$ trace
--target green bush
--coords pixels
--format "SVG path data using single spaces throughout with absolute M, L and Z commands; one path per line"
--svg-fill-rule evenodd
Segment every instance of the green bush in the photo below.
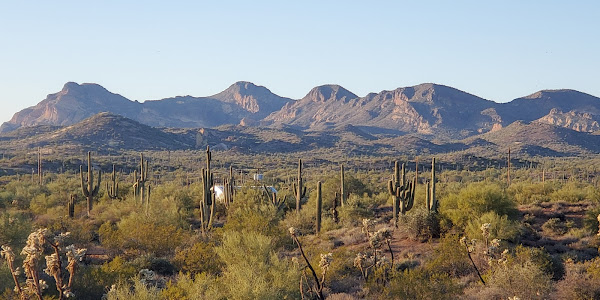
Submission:
M 221 280 L 224 293 L 228 299 L 295 299 L 299 298 L 298 286 L 301 272 L 288 261 L 278 258 L 271 238 L 256 232 L 242 232 L 226 231 L 223 235 L 222 245 L 216 248 L 216 252 L 225 264 L 225 268 Z
M 159 299 L 170 300 L 174 299 L 181 300 L 221 299 L 224 299 L 217 278 L 207 274 L 203 273 L 193 277 L 188 274 L 179 273 L 175 279 L 168 282 L 166 288 L 160 291 Z
M 414 208 L 405 215 L 401 215 L 399 218 L 400 223 L 404 229 L 406 229 L 412 239 L 418 239 L 427 240 L 440 237 L 441 231 L 440 220 L 445 217 L 438 213 L 429 213 L 429 211 L 424 208 Z
M 556 190 L 550 194 L 550 200 L 556 202 L 563 201 L 573 203 L 579 202 L 586 199 L 588 196 L 588 192 L 587 188 L 583 183 L 577 182 L 569 182 L 564 184 L 560 189 Z
M 444 236 L 435 250 L 433 255 L 427 260 L 424 267 L 426 271 L 432 274 L 436 273 L 447 274 L 453 277 L 460 277 L 472 274 L 474 270 L 468 257 L 464 246 L 460 244 L 460 238 L 456 235 L 453 234 Z
M 530 182 L 512 182 L 507 192 L 512 195 L 513 199 L 519 204 L 527 204 L 545 202 L 550 200 L 550 195 L 554 190 L 554 185 L 549 182 L 538 182 L 534 183 Z
M 441 272 L 430 273 L 419 269 L 394 272 L 389 283 L 380 299 L 387 299 L 391 297 L 395 299 L 425 299 L 429 300 L 456 299 L 463 293 L 459 283 L 445 273 Z
M 132 213 L 131 215 L 123 219 L 118 224 L 114 225 L 106 223 L 101 226 L 99 231 L 101 242 L 106 246 L 118 250 L 123 250 L 127 251 L 131 254 L 154 254 L 158 256 L 168 255 L 173 253 L 175 248 L 181 245 L 186 235 L 183 230 L 176 227 L 176 226 L 158 218 L 153 218 L 142 214 Z
M 584 222 L 584 228 L 590 233 L 597 234 L 599 232 L 599 226 L 598 217 L 600 214 L 600 206 L 596 206 L 591 208 L 586 212 L 583 222 Z
M 501 216 L 506 215 L 510 218 L 516 216 L 517 212 L 515 203 L 510 199 L 508 194 L 497 184 L 481 182 L 469 184 L 459 191 L 446 194 L 446 196 L 440 200 L 441 206 L 441 212 L 447 214 L 454 224 L 460 228 L 464 228 L 470 220 L 474 220 L 479 218 L 484 214 L 488 212 L 493 212 Z
M 563 235 L 567 233 L 568 229 L 565 223 L 565 222 L 558 218 L 550 218 L 549 220 L 545 222 L 542 226 L 543 231 L 547 234 L 552 235 Z
M 521 299 L 547 299 L 552 291 L 552 284 L 551 275 L 545 272 L 537 265 L 530 261 L 510 261 L 506 263 L 493 264 L 486 277 L 486 285 L 479 294 L 486 299 L 505 299 L 516 296 Z
M 197 242 L 186 248 L 176 251 L 173 261 L 175 265 L 180 271 L 194 275 L 202 273 L 206 273 L 214 275 L 220 274 L 224 265 L 221 259 L 216 253 L 214 249 L 214 244 L 206 242 Z
M 488 240 L 499 239 L 513 242 L 517 242 L 520 235 L 521 227 L 517 221 L 509 220 L 507 215 L 501 216 L 494 212 L 486 212 L 480 218 L 469 220 L 465 229 L 465 233 L 469 238 L 473 238 L 483 240 L 484 238 L 481 230 L 481 226 L 486 223 L 490 224 L 489 234 Z
M 386 202 L 389 195 L 381 193 L 371 197 L 366 194 L 360 196 L 352 194 L 347 200 L 347 203 L 342 207 L 338 207 L 340 221 L 346 226 L 355 226 L 362 222 L 362 218 L 372 218 L 374 214 L 374 209 L 382 205 Z

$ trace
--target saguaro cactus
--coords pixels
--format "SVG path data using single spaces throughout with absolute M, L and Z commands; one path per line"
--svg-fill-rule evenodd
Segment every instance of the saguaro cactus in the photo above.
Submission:
M 275 192 L 271 192 L 269 188 L 265 185 L 263 183 L 263 188 L 270 203 L 278 210 L 282 208 L 286 201 L 286 197 L 281 198 L 277 197 L 277 193 Z
M 93 173 L 91 156 L 91 152 L 88 152 L 88 169 L 87 180 L 88 181 L 84 180 L 83 168 L 81 165 L 80 168 L 81 186 L 83 194 L 87 200 L 87 213 L 88 217 L 90 216 L 93 204 L 93 199 L 98 193 L 101 182 L 101 170 L 98 171 L 98 177 L 97 184 L 98 185 L 94 186 L 93 179 Z
M 426 204 L 427 208 L 430 213 L 435 212 L 437 212 L 439 207 L 439 202 L 435 195 L 436 178 L 435 167 L 435 158 L 432 158 L 432 165 L 431 178 L 429 182 L 427 183 L 426 192 Z
M 344 167 L 342 163 L 340 170 L 340 206 L 342 206 L 343 208 L 345 201 L 346 203 L 346 197 L 345 186 L 344 181 L 345 183 L 344 177 L 345 179 L 344 172 Z
M 109 186 L 109 182 L 106 183 L 106 187 L 107 193 L 110 199 L 116 199 L 118 196 L 118 183 L 116 179 L 116 173 L 115 166 L 113 163 L 113 168 L 112 173 L 110 177 L 111 181 Z
M 207 147 L 206 152 L 206 169 L 202 169 L 202 173 L 203 195 L 201 199 L 200 206 L 200 210 L 201 230 L 203 235 L 207 233 L 212 227 L 213 219 L 215 212 L 215 196 L 213 188 L 214 185 L 213 176 L 210 169 L 211 153 L 208 145 Z
M 39 185 L 42 185 L 43 183 L 43 174 L 42 165 L 41 150 L 39 146 L 38 149 L 38 179 Z
M 332 201 L 332 206 L 331 211 L 334 223 L 338 223 L 339 220 L 338 215 L 337 206 L 337 202 L 339 195 L 336 191 L 335 196 Z
M 297 183 L 294 183 L 293 187 L 295 196 L 296 198 L 296 212 L 299 213 L 302 203 L 302 199 L 305 197 L 306 193 L 306 189 L 305 185 L 303 188 L 302 167 L 302 161 L 303 160 L 299 159 L 298 168 L 298 172 Z
M 316 234 L 320 234 L 321 225 L 322 205 L 322 185 L 321 181 L 318 181 L 317 185 L 316 214 Z
M 231 203 L 233 202 L 233 198 L 235 190 L 235 181 L 233 173 L 233 168 L 234 167 L 230 166 L 229 175 L 229 177 L 224 180 L 224 195 L 225 205 L 227 209 Z
M 68 214 L 69 218 L 74 218 L 74 208 L 76 200 L 76 196 L 75 194 L 71 194 L 70 197 L 68 204 Z
M 414 198 L 416 182 L 416 178 L 411 181 L 406 179 L 405 166 L 403 163 L 400 172 L 399 163 L 395 160 L 395 168 L 393 177 L 388 183 L 388 189 L 393 198 L 393 210 L 394 226 L 397 227 L 399 212 L 403 215 L 412 208 L 414 202 Z

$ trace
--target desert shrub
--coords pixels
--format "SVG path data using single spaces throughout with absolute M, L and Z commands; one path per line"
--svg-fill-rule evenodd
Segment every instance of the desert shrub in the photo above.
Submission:
M 600 214 L 600 206 L 596 206 L 594 207 L 589 209 L 586 213 L 583 221 L 584 227 L 588 232 L 592 233 L 596 233 L 600 232 L 599 230 L 599 226 L 598 217 Z
M 425 264 L 425 271 L 432 273 L 439 273 L 448 274 L 453 277 L 459 277 L 471 274 L 474 270 L 469 260 L 466 252 L 464 248 L 460 243 L 458 235 L 446 235 L 441 239 L 439 244 L 434 253 Z
M 426 272 L 421 269 L 409 270 L 394 272 L 387 287 L 385 288 L 383 294 L 379 297 L 382 299 L 387 299 L 391 297 L 395 299 L 457 299 L 462 292 L 461 285 L 445 273 L 439 272 L 432 273 Z
M 18 213 L 12 214 L 5 212 L 0 215 L 0 245 L 10 245 L 14 249 L 18 249 L 22 248 L 27 237 L 31 231 L 31 225 L 30 220 L 23 215 Z
M 132 289 L 128 284 L 124 283 L 120 283 L 111 288 L 106 294 L 106 300 L 118 300 L 122 299 L 139 300 L 152 300 L 159 299 L 160 291 L 158 288 L 152 286 L 148 286 L 139 280 L 135 280 Z
M 549 220 L 545 222 L 542 226 L 543 231 L 547 234 L 552 235 L 564 235 L 567 231 L 568 229 L 565 223 L 565 222 L 558 218 L 550 218 Z
M 347 226 L 356 226 L 361 222 L 363 218 L 369 218 L 373 217 L 373 210 L 383 204 L 384 204 L 388 197 L 382 193 L 371 197 L 366 194 L 360 196 L 352 194 L 348 197 L 347 202 L 344 206 L 338 208 L 340 221 Z
M 46 186 L 41 186 L 28 180 L 12 180 L 3 186 L 3 190 L 0 194 L 0 203 L 5 207 L 11 206 L 20 209 L 29 209 L 31 200 L 39 195 L 47 195 L 51 193 Z
M 322 183 L 323 211 L 327 211 L 331 208 L 332 204 L 332 199 L 335 198 L 335 193 L 340 193 L 340 177 L 339 172 L 330 174 Z M 371 195 L 372 191 L 368 188 L 366 184 L 357 178 L 350 172 L 346 171 L 344 175 L 344 183 L 345 193 L 353 195 L 362 195 L 366 194 Z
M 600 278 L 596 272 L 590 272 L 589 264 L 598 266 L 598 261 L 597 257 L 594 261 L 587 263 L 575 263 L 571 261 L 567 262 L 566 267 L 566 273 L 563 280 L 556 283 L 555 288 L 555 292 L 554 299 L 572 299 L 576 300 L 595 299 L 600 299 Z
M 490 268 L 486 275 L 486 286 L 479 289 L 479 296 L 489 299 L 506 299 L 509 297 L 517 297 L 521 299 L 548 299 L 552 290 L 552 281 L 553 273 L 556 268 L 552 259 L 546 252 L 540 249 L 519 246 L 515 249 L 514 254 L 503 254 L 502 258 L 496 261 L 491 261 Z
M 16 296 L 16 294 L 13 290 L 15 286 L 13 279 L 11 275 L 11 271 L 4 259 L 0 263 L 0 299 L 10 299 L 11 296 Z
M 537 266 L 543 272 L 550 275 L 553 279 L 557 280 L 561 278 L 564 274 L 564 267 L 560 259 L 554 257 L 550 255 L 542 248 L 538 248 L 526 247 L 519 245 L 514 250 L 514 255 L 508 257 L 510 261 L 517 262 L 515 263 L 523 264 L 527 262 L 530 262 Z
M 357 252 L 351 251 L 345 247 L 332 251 L 333 257 L 333 262 L 327 272 L 328 276 L 326 277 L 327 286 L 331 291 L 333 293 L 350 292 L 358 290 L 360 286 L 361 277 L 359 269 L 354 266 L 354 260 Z M 313 253 L 317 253 L 322 249 L 314 249 L 318 252 L 313 251 Z M 318 263 L 318 261 L 314 261 L 315 267 Z M 318 258 L 318 255 L 314 255 L 315 258 Z
M 263 235 L 271 237 L 275 243 L 280 244 L 286 235 L 285 230 L 278 225 L 281 218 L 282 212 L 278 210 L 273 205 L 266 203 L 266 199 L 260 190 L 248 189 L 244 189 L 237 194 L 235 199 L 228 211 L 227 221 L 223 227 L 224 231 L 249 231 L 259 233 Z
M 490 234 L 488 238 L 490 241 L 494 239 L 508 240 L 509 241 L 516 242 L 520 235 L 520 226 L 518 222 L 511 220 L 510 221 L 506 215 L 501 216 L 494 212 L 488 212 L 475 219 L 469 220 L 465 228 L 465 234 L 470 238 L 475 238 L 480 240 L 484 239 L 481 229 L 481 226 L 486 223 L 490 223 L 489 234 Z
M 563 201 L 573 203 L 575 203 L 586 199 L 588 195 L 588 191 L 583 183 L 571 181 L 563 185 L 560 189 L 556 190 L 550 194 L 550 200 L 558 202 L 559 201 Z
M 421 239 L 425 240 L 439 237 L 441 234 L 440 219 L 445 217 L 438 213 L 430 213 L 424 208 L 414 208 L 405 215 L 399 217 L 400 222 L 413 239 Z
M 289 262 L 278 258 L 270 237 L 254 232 L 242 232 L 226 231 L 223 235 L 222 245 L 216 248 L 216 252 L 225 264 L 222 279 L 223 291 L 228 299 L 272 299 L 299 298 L 298 286 L 300 271 Z
M 168 282 L 166 287 L 160 291 L 159 299 L 172 300 L 170 299 L 187 300 L 216 299 L 224 299 L 218 287 L 220 287 L 217 278 L 204 273 L 193 277 L 188 274 L 179 273 L 175 279 Z
M 220 258 L 216 253 L 214 249 L 214 244 L 206 242 L 197 242 L 186 248 L 176 251 L 173 261 L 178 270 L 193 275 L 202 273 L 206 273 L 215 275 L 220 273 L 223 267 L 223 263 Z
M 508 194 L 497 184 L 481 182 L 469 184 L 464 188 L 456 192 L 446 194 L 446 196 L 440 200 L 441 204 L 441 211 L 447 214 L 454 224 L 462 228 L 467 225 L 469 220 L 480 218 L 485 212 L 494 212 L 501 216 L 506 215 L 510 218 L 516 216 L 517 211 L 515 203 L 510 199 Z
M 515 201 L 519 204 L 527 204 L 545 202 L 550 200 L 550 194 L 554 191 L 553 186 L 550 182 L 539 182 L 535 183 L 529 182 L 512 182 L 508 190 L 508 191 L 512 196 Z
M 552 291 L 552 285 L 551 276 L 545 273 L 536 265 L 530 262 L 518 263 L 498 264 L 491 268 L 486 277 L 486 286 L 479 291 L 479 297 L 486 299 L 506 299 L 517 296 L 520 299 L 547 299 Z
M 106 246 L 118 250 L 125 250 L 132 254 L 151 253 L 160 256 L 171 254 L 183 241 L 185 236 L 184 231 L 169 223 L 165 220 L 163 220 L 136 213 L 132 213 L 131 215 L 125 218 L 115 225 L 108 223 L 103 224 L 100 228 L 99 232 L 101 242 Z

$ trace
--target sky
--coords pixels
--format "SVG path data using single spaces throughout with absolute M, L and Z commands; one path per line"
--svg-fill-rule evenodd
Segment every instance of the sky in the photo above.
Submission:
M 0 122 L 8 121 L 14 113 L 39 102 L 49 94 L 58 92 L 67 81 L 97 83 L 132 100 L 142 101 L 183 95 L 208 96 L 220 92 L 236 81 L 249 81 L 266 87 L 278 95 L 298 99 L 303 97 L 313 87 L 325 84 L 338 84 L 360 96 L 370 93 L 429 82 L 447 85 L 495 102 L 505 102 L 545 89 L 574 89 L 600 97 L 600 1 L 289 1 L 18 1 L 0 0 Z

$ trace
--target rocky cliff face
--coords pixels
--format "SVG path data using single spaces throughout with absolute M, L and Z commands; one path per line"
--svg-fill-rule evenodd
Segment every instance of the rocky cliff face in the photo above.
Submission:
M 570 111 L 565 113 L 553 107 L 547 115 L 537 120 L 537 122 L 545 123 L 550 124 L 557 126 L 564 127 L 577 131 L 584 132 L 594 132 L 600 130 L 600 125 L 598 121 L 600 118 L 600 116 L 589 113 L 579 113 L 575 111 Z

